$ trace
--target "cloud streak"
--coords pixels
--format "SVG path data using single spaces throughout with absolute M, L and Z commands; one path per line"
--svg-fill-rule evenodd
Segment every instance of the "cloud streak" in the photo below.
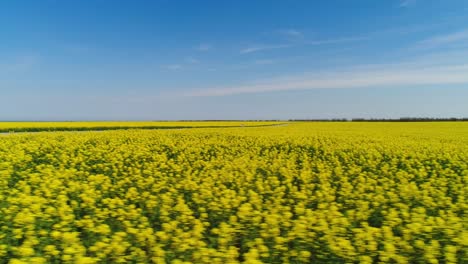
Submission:
M 305 45 L 319 45 L 334 44 L 345 43 L 350 42 L 361 41 L 369 39 L 369 37 L 345 37 L 347 38 L 343 38 L 324 40 L 320 40 L 305 42 Z
M 209 89 L 192 91 L 185 94 L 187 96 L 201 97 L 212 96 L 225 96 L 241 94 L 264 93 L 271 92 L 322 89 L 350 88 L 407 86 L 436 85 L 468 84 L 468 63 L 448 65 L 430 65 L 418 63 L 401 64 L 396 64 L 374 65 L 355 67 L 348 69 L 323 72 L 315 72 L 303 74 L 302 76 L 286 76 L 282 78 L 274 78 L 244 85 L 225 87 L 220 87 Z
M 302 32 L 298 30 L 294 29 L 281 29 L 277 31 L 277 32 L 282 35 L 292 39 L 299 38 L 303 38 L 304 36 Z
M 366 40 L 369 37 L 349 37 L 347 38 L 343 38 L 323 40 L 304 41 L 302 42 L 284 44 L 270 45 L 263 44 L 255 45 L 245 48 L 240 50 L 239 54 L 245 54 L 264 51 L 271 50 L 288 48 L 302 46 L 308 46 L 329 45 L 343 43 Z
M 440 35 L 436 36 L 420 41 L 417 45 L 418 47 L 425 48 L 435 48 L 441 46 L 465 41 L 468 42 L 468 29 L 448 34 Z
M 291 47 L 294 45 L 286 44 L 281 44 L 279 45 L 257 45 L 242 49 L 241 51 L 240 49 L 240 54 L 246 54 L 256 52 L 270 50 L 286 48 Z

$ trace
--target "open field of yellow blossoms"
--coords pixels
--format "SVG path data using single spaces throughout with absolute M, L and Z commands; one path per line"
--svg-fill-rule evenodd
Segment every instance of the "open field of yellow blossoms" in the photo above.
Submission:
M 0 263 L 250 263 L 467 263 L 468 234 L 467 230 L 468 122 L 392 123 L 349 123 L 290 123 L 286 126 L 188 129 L 182 130 L 130 130 L 95 132 L 48 132 L 0 135 Z

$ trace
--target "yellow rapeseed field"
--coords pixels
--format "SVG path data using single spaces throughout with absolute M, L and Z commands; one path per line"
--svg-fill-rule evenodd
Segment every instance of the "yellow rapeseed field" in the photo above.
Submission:
M 452 123 L 292 123 L 284 126 L 186 129 L 182 130 L 127 130 L 96 132 L 46 132 L 0 135 L 0 263 L 221 263 L 466 263 L 468 242 L 466 194 L 468 190 L 468 122 Z

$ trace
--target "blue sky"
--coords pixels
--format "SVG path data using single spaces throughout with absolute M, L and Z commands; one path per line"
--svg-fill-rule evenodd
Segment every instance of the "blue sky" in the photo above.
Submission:
M 158 120 L 181 119 L 278 119 L 301 118 L 396 118 L 404 116 L 433 117 L 468 117 L 468 0 L 398 0 L 256 1 L 144 1 L 90 0 L 70 1 L 48 0 L 6 0 L 0 2 L 0 120 Z

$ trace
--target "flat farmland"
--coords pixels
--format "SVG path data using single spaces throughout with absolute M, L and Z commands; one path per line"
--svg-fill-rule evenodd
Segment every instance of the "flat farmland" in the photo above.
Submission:
M 464 122 L 371 122 L 293 122 L 280 126 L 281 122 L 148 122 L 144 124 L 113 122 L 94 126 L 133 129 L 96 132 L 45 132 L 13 134 L 0 138 L 0 263 L 461 263 L 466 262 L 468 241 L 466 203 L 468 172 L 468 123 Z M 30 128 L 46 128 L 50 130 L 76 130 L 93 127 L 87 123 L 12 123 L 0 123 L 4 131 L 39 131 Z M 187 129 L 135 129 L 144 126 L 152 128 L 163 126 Z

